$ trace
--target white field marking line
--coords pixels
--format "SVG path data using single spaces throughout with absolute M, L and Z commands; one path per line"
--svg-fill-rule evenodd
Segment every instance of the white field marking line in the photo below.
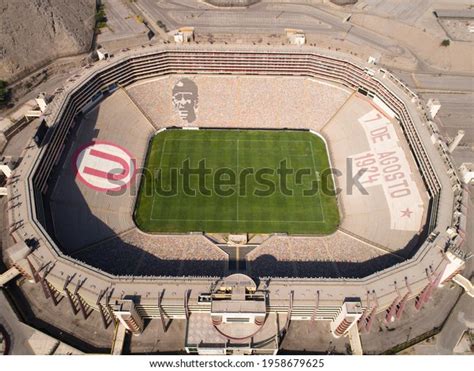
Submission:
M 163 155 L 164 148 L 166 147 L 167 140 L 165 137 L 161 151 L 160 160 L 158 168 L 159 170 L 161 167 L 161 166 Z M 152 206 L 149 217 L 150 220 L 154 220 L 152 216 L 153 216 L 154 209 L 155 203 L 156 198 L 154 197 L 153 196 L 152 205 Z
M 241 140 L 242 139 L 204 139 L 201 141 L 222 142 L 233 142 Z M 274 142 L 274 140 L 262 139 L 243 139 L 244 142 Z M 197 142 L 199 141 L 196 138 L 192 139 L 165 139 L 171 142 L 176 141 L 176 142 L 181 141 L 190 141 Z M 284 142 L 295 143 L 297 142 L 304 143 L 308 142 L 308 140 L 277 140 L 280 142 Z
M 236 222 L 236 219 L 186 219 L 166 218 L 152 218 L 149 220 L 158 221 L 187 221 L 196 222 L 200 221 L 205 222 Z M 313 221 L 313 220 L 304 221 L 298 220 L 266 220 L 250 219 L 252 220 L 244 219 L 240 219 L 239 222 L 251 222 L 274 223 L 324 223 L 324 221 L 318 220 Z
M 169 151 L 171 152 L 166 151 L 168 152 L 163 152 L 163 155 L 183 155 L 189 154 L 189 152 L 187 151 L 179 152 L 181 151 Z M 295 158 L 307 158 L 311 156 L 309 155 L 295 155 L 291 154 L 288 156 Z
M 240 188 L 240 183 L 236 188 L 238 189 L 236 207 L 236 213 L 237 223 L 239 220 L 239 206 Z M 239 139 L 237 139 L 237 169 L 236 173 L 239 174 L 239 169 L 240 165 L 239 158 Z
M 315 163 L 314 159 L 314 155 L 312 143 L 313 142 L 309 141 L 312 155 L 313 169 L 315 172 L 315 176 L 317 172 Z M 318 193 L 318 197 L 320 208 L 322 214 L 323 220 L 324 223 L 325 221 L 325 217 L 324 212 L 322 206 L 322 201 L 320 196 Z M 321 187 L 321 183 L 320 181 L 320 185 Z M 321 191 L 320 189 L 319 191 Z
M 156 198 L 153 198 L 152 205 L 152 209 L 150 213 L 150 220 L 155 221 L 201 221 L 205 222 L 209 221 L 238 222 L 264 222 L 275 223 L 279 222 L 302 223 L 325 223 L 325 218 L 320 197 L 318 196 L 319 203 L 323 218 L 323 220 L 311 221 L 294 221 L 290 220 L 278 221 L 270 220 L 272 221 L 258 220 L 242 220 L 238 218 L 238 196 L 237 199 L 237 220 L 213 219 L 181 219 L 159 218 L 152 218 Z M 281 141 L 292 143 L 298 142 L 303 143 L 309 143 L 310 145 L 312 156 L 313 168 L 316 176 L 316 166 L 314 160 L 314 153 L 313 149 L 312 142 L 308 140 L 283 140 Z M 163 144 L 162 151 L 160 158 L 160 163 L 158 169 L 161 167 L 161 161 L 163 156 L 163 152 L 167 142 L 180 141 L 196 141 L 196 139 L 165 139 Z M 210 141 L 223 142 L 221 141 L 237 142 L 237 168 L 239 168 L 239 145 L 240 139 L 229 139 L 227 140 L 204 140 L 206 141 Z M 273 142 L 273 140 L 250 140 L 244 139 L 244 141 L 267 142 Z M 240 185 L 238 185 L 237 189 L 240 189 Z

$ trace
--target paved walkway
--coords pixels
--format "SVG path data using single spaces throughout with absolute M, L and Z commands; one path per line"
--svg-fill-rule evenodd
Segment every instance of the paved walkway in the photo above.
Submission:
M 81 354 L 80 351 L 40 331 L 21 322 L 19 318 L 11 307 L 4 292 L 0 290 L 0 323 L 7 331 L 10 341 L 10 349 L 9 354 L 14 355 L 29 355 L 33 354 L 42 355 Z

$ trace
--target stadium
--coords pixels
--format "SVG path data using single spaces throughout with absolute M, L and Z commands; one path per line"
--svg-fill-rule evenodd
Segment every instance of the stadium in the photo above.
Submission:
M 370 332 L 375 318 L 391 323 L 408 314 L 408 305 L 419 311 L 437 288 L 443 286 L 464 268 L 463 238 L 466 226 L 467 191 L 458 179 L 446 148 L 426 115 L 423 102 L 390 72 L 345 54 L 313 47 L 290 48 L 188 46 L 184 48 L 162 45 L 127 51 L 85 68 L 83 72 L 71 77 L 63 92 L 51 102 L 40 126 L 8 184 L 8 218 L 12 244 L 6 251 L 6 261 L 26 278 L 43 286 L 45 296 L 55 304 L 59 296 L 68 297 L 73 313 L 99 311 L 106 328 L 116 321 L 138 337 L 149 320 L 186 319 L 186 352 L 202 354 L 275 354 L 292 321 L 320 321 L 336 339 L 354 332 Z M 185 180 L 171 176 L 186 167 L 195 174 L 187 185 L 199 194 L 187 194 Z M 230 195 L 217 193 L 216 180 L 220 169 L 228 169 L 223 190 Z M 282 165 L 287 166 L 288 184 L 281 184 Z M 201 185 L 201 180 L 211 179 L 211 193 Z M 316 184 L 319 188 L 309 195 L 304 192 Z M 294 191 L 289 196 L 284 193 L 287 185 Z

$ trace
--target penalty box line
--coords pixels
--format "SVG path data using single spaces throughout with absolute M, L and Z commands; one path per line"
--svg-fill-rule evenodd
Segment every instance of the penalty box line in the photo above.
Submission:
M 187 139 L 177 138 L 179 139 L 171 139 L 165 138 L 161 150 L 160 157 L 160 161 L 157 169 L 160 169 L 162 163 L 163 155 L 166 154 L 165 149 L 168 142 L 199 142 L 203 143 L 208 141 L 215 142 L 236 142 L 237 146 L 237 173 L 240 167 L 239 160 L 239 147 L 240 139 L 212 139 L 200 140 L 191 138 Z M 207 219 L 200 219 L 196 220 L 190 219 L 185 219 L 155 218 L 153 217 L 155 205 L 156 197 L 153 197 L 151 210 L 150 211 L 149 220 L 156 221 L 163 221 L 167 220 L 172 221 L 217 221 L 219 220 Z M 309 144 L 311 150 L 311 154 L 313 166 L 313 170 L 317 175 L 316 163 L 315 163 L 313 146 L 311 141 L 307 140 L 287 140 L 279 140 L 279 142 L 296 143 L 304 143 Z M 236 203 L 236 220 L 226 220 L 218 219 L 224 222 L 268 222 L 264 220 L 246 220 L 239 219 L 239 196 L 237 196 Z M 286 221 L 292 223 L 325 223 L 325 217 L 322 205 L 322 201 L 318 192 L 318 200 L 322 216 L 322 220 L 302 221 Z M 273 143 L 273 140 L 257 139 L 243 139 L 244 142 L 256 142 Z M 268 223 L 273 223 L 284 222 L 282 221 L 274 221 L 272 220 Z M 179 152 L 169 152 L 169 154 L 182 154 Z M 296 155 L 293 157 L 306 157 L 308 156 Z M 293 155 L 289 155 L 290 159 Z M 237 188 L 240 188 L 240 183 Z
M 309 141 L 312 155 L 313 169 L 315 171 L 315 175 L 317 173 L 315 160 L 313 148 L 312 143 L 313 142 Z M 325 222 L 325 217 L 322 205 L 322 201 L 319 191 L 318 194 L 318 199 L 321 212 L 321 214 L 323 218 L 323 222 Z M 329 157 L 329 154 L 328 155 Z
M 158 169 L 162 168 L 161 167 L 163 156 L 163 152 L 166 146 L 167 139 L 165 137 L 161 151 L 159 164 Z M 152 216 L 154 212 L 155 203 L 156 199 L 157 198 L 153 197 L 152 202 L 152 206 L 150 211 L 149 220 L 152 220 Z

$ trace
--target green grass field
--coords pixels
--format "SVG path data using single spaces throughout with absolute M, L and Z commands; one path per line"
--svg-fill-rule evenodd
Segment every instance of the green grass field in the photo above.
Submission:
M 339 216 L 336 198 L 331 192 L 320 192 L 323 178 L 333 190 L 332 178 L 321 176 L 323 170 L 330 167 L 324 142 L 318 137 L 308 132 L 297 131 L 203 130 L 196 131 L 182 130 L 167 130 L 156 135 L 151 141 L 139 192 L 135 214 L 135 221 L 141 230 L 152 233 L 204 231 L 210 233 L 262 233 L 285 232 L 291 234 L 328 234 L 335 231 L 339 223 Z M 208 172 L 186 176 L 182 173 L 184 168 L 198 168 L 200 163 Z M 276 171 L 282 167 L 282 162 L 287 169 L 293 169 L 293 173 L 283 175 Z M 303 193 L 319 187 L 317 192 Z

